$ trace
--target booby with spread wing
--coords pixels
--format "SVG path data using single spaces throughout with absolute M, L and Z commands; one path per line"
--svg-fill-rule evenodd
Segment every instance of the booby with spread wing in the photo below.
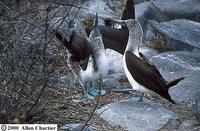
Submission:
M 139 52 L 139 47 L 142 43 L 143 30 L 140 24 L 137 20 L 131 19 L 127 19 L 129 20 L 113 20 L 113 22 L 116 22 L 123 25 L 123 26 L 127 26 L 129 33 L 128 42 L 124 53 L 123 60 L 123 67 L 126 75 L 131 85 L 134 90 L 137 90 L 143 93 L 154 94 L 152 95 L 157 94 L 174 104 L 175 103 L 171 98 L 168 92 L 168 89 L 173 86 L 174 86 L 182 80 L 184 79 L 184 77 L 178 78 L 174 80 L 170 81 L 166 81 L 162 76 L 159 71 L 154 64 L 149 61 L 143 54 Z M 143 94 L 140 100 L 139 98 L 139 102 L 140 101 L 142 100 Z
M 93 29 L 90 34 L 89 39 L 87 39 L 78 33 L 74 31 L 71 36 L 69 41 L 59 33 L 60 32 L 55 31 L 55 36 L 64 44 L 67 49 L 67 58 L 68 56 L 67 62 L 70 69 L 74 75 L 75 77 L 79 82 L 82 87 L 83 91 L 85 95 L 88 99 L 94 99 L 94 95 L 95 97 L 98 93 L 103 96 L 106 92 L 106 90 L 98 89 L 94 88 L 93 84 L 90 84 L 91 86 L 89 94 L 87 93 L 86 88 L 86 84 L 95 80 L 100 79 L 101 79 L 107 75 L 109 66 L 104 47 L 101 34 L 100 33 L 98 23 L 98 18 L 96 14 L 96 18 L 95 23 Z M 74 67 L 76 67 L 79 65 L 85 65 L 80 67 L 83 67 L 78 69 Z
M 81 79 L 85 82 L 93 81 L 96 80 L 100 80 L 100 85 L 102 81 L 102 80 L 106 75 L 107 77 L 109 66 L 108 60 L 105 52 L 105 48 L 103 43 L 101 34 L 100 33 L 98 22 L 98 17 L 96 13 L 95 25 L 94 23 L 93 29 L 90 34 L 89 38 L 90 44 L 91 42 L 92 53 L 90 58 L 89 61 L 87 68 L 85 71 L 81 71 L 80 74 Z M 93 91 L 92 89 L 90 93 L 97 96 L 98 90 L 94 90 L 94 86 L 92 85 L 91 84 Z M 105 94 L 105 90 L 101 90 L 100 94 Z

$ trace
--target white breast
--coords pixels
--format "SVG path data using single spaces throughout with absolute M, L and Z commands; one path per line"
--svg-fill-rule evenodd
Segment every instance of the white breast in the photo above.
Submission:
M 108 71 L 109 67 L 108 61 L 105 53 L 105 50 L 101 50 L 100 53 L 98 60 L 97 58 L 98 69 L 99 70 L 95 71 L 92 64 L 92 60 L 91 57 L 90 57 L 87 69 L 86 70 L 86 71 L 81 70 L 80 72 L 80 76 L 83 82 L 92 81 L 97 79 L 101 77 L 100 76 L 103 78 L 107 76 Z

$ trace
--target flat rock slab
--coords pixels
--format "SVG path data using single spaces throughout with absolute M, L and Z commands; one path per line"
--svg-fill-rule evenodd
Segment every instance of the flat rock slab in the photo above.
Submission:
M 100 114 L 100 117 L 111 124 L 111 125 L 120 126 L 126 130 L 133 131 L 153 131 L 161 129 L 163 126 L 171 121 L 177 121 L 179 118 L 175 113 L 169 110 L 158 104 L 152 102 L 148 100 L 144 100 L 143 102 L 134 102 L 129 100 L 131 99 L 127 99 L 122 101 L 109 104 L 101 108 L 96 111 L 97 114 Z
M 185 50 L 187 51 L 200 50 L 200 38 L 199 40 L 200 34 L 200 23 L 198 23 L 193 21 L 182 19 L 178 19 L 180 20 L 174 20 L 167 22 L 163 22 L 159 23 L 155 21 L 151 20 L 149 22 L 155 33 L 161 35 L 165 43 L 167 48 L 173 50 Z

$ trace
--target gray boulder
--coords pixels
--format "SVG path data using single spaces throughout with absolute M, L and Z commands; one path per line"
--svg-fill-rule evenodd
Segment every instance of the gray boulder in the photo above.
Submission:
M 199 92 L 196 93 L 195 102 L 194 106 L 193 104 L 193 109 L 197 120 L 200 125 L 200 90 L 199 88 Z
M 62 75 L 63 76 L 59 76 L 55 77 L 52 81 L 52 84 L 56 87 L 60 87 L 73 88 L 74 86 L 72 85 L 77 85 L 78 87 L 78 83 L 77 80 L 74 79 L 68 76 Z
M 112 78 L 107 78 L 103 80 L 103 87 L 105 87 L 107 89 L 111 89 L 115 87 L 120 87 L 121 85 L 118 81 Z
M 169 19 L 167 20 L 180 19 L 187 19 L 195 21 L 200 21 L 200 1 L 198 0 L 156 0 L 154 1 L 153 1 L 155 5 L 162 13 L 164 15 Z
M 143 46 L 145 47 L 140 47 L 139 52 L 141 52 L 143 54 L 149 59 L 154 56 L 158 55 L 158 54 L 154 49 L 147 47 Z
M 173 52 L 168 52 L 162 53 L 158 55 L 151 57 L 151 59 L 150 60 L 156 65 L 159 70 L 162 70 L 168 72 L 173 72 L 187 70 L 192 70 L 190 71 L 196 70 L 200 70 L 200 52 L 196 52 L 178 51 L 171 51 Z
M 154 20 L 160 22 L 165 20 L 164 15 L 160 13 L 160 11 L 154 6 L 149 2 L 142 2 L 144 3 L 136 4 L 135 7 L 135 15 L 136 21 L 137 19 L 140 23 L 142 27 L 144 34 L 144 38 L 146 38 L 146 34 L 149 27 L 148 22 L 148 20 Z
M 200 34 L 200 23 L 194 22 L 189 20 L 181 19 L 179 20 L 171 20 L 173 21 L 159 23 L 155 21 L 151 20 L 149 22 L 154 31 L 152 31 L 156 34 L 161 35 L 166 45 L 166 48 L 172 50 L 184 50 L 189 51 L 196 50 L 200 50 L 200 38 L 199 40 Z
M 200 71 L 196 70 L 198 71 L 182 71 L 170 73 L 165 72 L 162 72 L 162 75 L 168 80 L 172 80 L 176 78 L 185 76 L 185 79 L 180 82 L 175 86 L 170 88 L 169 91 L 170 95 L 175 102 L 175 103 L 183 105 L 190 106 L 190 107 L 195 104 L 195 101 L 197 101 L 196 95 L 199 94 L 200 90 L 200 82 L 199 84 Z
M 148 100 L 144 100 L 143 102 L 131 102 L 130 99 L 129 99 L 109 104 L 97 110 L 96 113 L 101 115 L 99 116 L 112 125 L 116 126 L 120 126 L 126 130 L 131 131 L 153 131 L 158 130 L 164 126 L 164 125 L 173 121 L 173 123 L 179 121 L 179 117 L 173 112 L 169 110 L 158 104 L 152 102 Z
M 114 73 L 112 74 L 111 74 L 106 77 L 111 78 L 112 78 L 120 82 L 127 81 L 127 78 L 125 73 Z

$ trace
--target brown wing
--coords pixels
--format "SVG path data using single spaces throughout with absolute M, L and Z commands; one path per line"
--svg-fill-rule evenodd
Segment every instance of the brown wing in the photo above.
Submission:
M 135 81 L 139 83 L 148 89 L 153 91 L 159 94 L 162 94 L 165 89 L 166 83 L 166 82 L 160 75 L 159 71 L 153 66 L 143 60 L 139 58 L 130 51 L 126 51 L 125 56 L 126 64 L 128 69 L 132 76 L 135 80 Z
M 55 35 L 57 39 L 61 41 L 66 48 L 71 54 L 71 56 L 70 60 L 73 62 L 81 62 L 80 65 L 84 71 L 85 70 L 86 70 L 88 62 L 89 56 L 91 55 L 92 51 L 91 46 L 88 40 L 87 39 L 76 32 L 73 32 L 71 36 L 70 35 L 70 39 L 69 41 L 58 32 L 56 31 Z

